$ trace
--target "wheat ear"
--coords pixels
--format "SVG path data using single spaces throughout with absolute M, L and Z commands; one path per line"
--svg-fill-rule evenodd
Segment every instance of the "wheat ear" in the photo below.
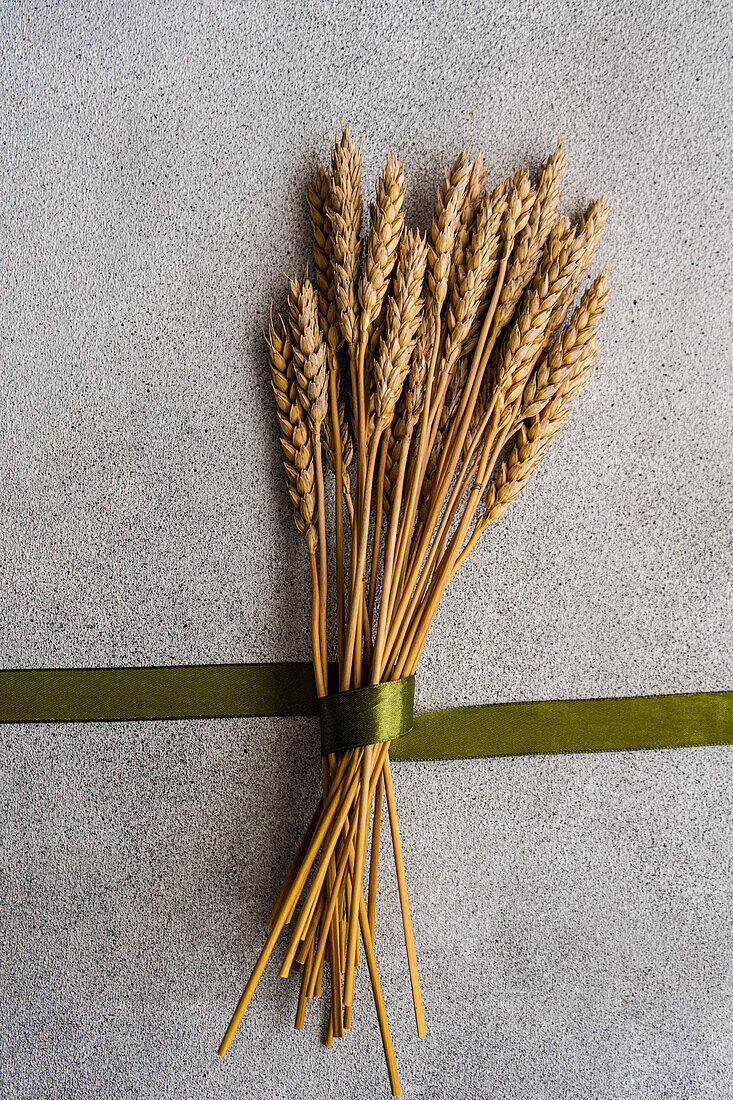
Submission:
M 480 334 L 493 289 L 495 276 L 498 270 L 500 259 L 499 251 L 497 252 L 494 262 L 489 272 L 489 276 L 482 301 L 477 312 L 468 335 L 464 342 L 463 355 L 469 355 L 474 351 Z M 508 195 L 508 181 L 504 178 L 496 186 L 491 194 L 490 200 L 493 213 L 497 220 L 499 227 L 501 227 L 502 219 L 507 207 Z
M 512 326 L 506 333 L 499 348 L 496 364 L 494 394 L 491 409 L 495 423 L 493 432 L 505 426 L 504 417 L 509 415 L 512 406 L 522 392 L 532 369 L 546 341 L 548 328 L 554 309 L 576 274 L 583 254 L 577 247 L 574 232 L 559 221 L 554 229 L 532 284 L 526 290 Z
M 556 307 L 548 327 L 553 332 L 562 324 L 594 257 L 604 231 L 609 212 L 609 208 L 604 196 L 599 199 L 592 200 L 582 217 L 576 232 L 575 243 L 575 250 L 577 257 L 576 271 L 571 281 Z
M 487 175 L 487 169 L 484 163 L 483 156 L 479 153 L 472 163 L 460 220 L 456 233 L 453 254 L 453 258 L 448 287 L 448 300 L 450 300 L 458 275 L 465 262 L 465 254 L 471 239 L 477 214 L 482 198 Z
M 518 232 L 517 239 L 495 319 L 495 326 L 498 331 L 510 320 L 525 288 L 533 277 L 540 262 L 544 246 L 553 224 L 560 195 L 560 185 L 567 161 L 562 142 L 559 141 L 555 150 L 545 163 L 540 172 L 535 196 L 527 215 L 524 227 Z M 518 221 L 519 225 L 524 217 L 524 211 Z
M 491 279 L 496 269 L 500 237 L 499 231 L 506 208 L 506 199 L 503 193 L 485 196 L 477 213 L 473 232 L 465 259 L 465 266 L 459 270 L 446 316 L 446 338 L 440 370 L 441 380 L 437 394 L 433 417 L 435 428 L 438 411 L 442 409 L 447 387 L 471 330 Z
M 399 242 L 404 222 L 405 177 L 403 167 L 391 151 L 377 182 L 375 201 L 370 206 L 370 222 L 366 245 L 363 269 L 358 290 L 358 297 L 361 310 L 360 318 L 361 338 L 366 344 L 381 313 L 391 275 L 397 259 Z
M 341 137 L 334 144 L 332 152 L 330 182 L 330 206 L 327 213 L 331 222 L 332 258 L 334 293 L 340 330 L 353 358 L 355 353 L 358 335 L 357 324 L 357 285 L 361 263 L 361 230 L 363 211 L 361 184 L 361 148 L 357 147 L 346 127 Z
M 326 638 L 327 563 L 326 558 L 325 499 L 322 462 L 321 429 L 328 410 L 328 374 L 326 352 L 319 323 L 316 293 L 309 279 L 305 277 L 302 281 L 295 279 L 290 282 L 289 309 L 294 368 L 300 401 L 310 423 L 316 481 L 319 548 L 320 626 L 323 668 L 327 662 Z
M 369 608 L 373 609 L 381 543 L 385 472 L 390 453 L 392 415 L 384 418 L 384 408 L 375 408 L 375 400 L 383 404 L 387 394 L 380 388 L 388 362 L 392 360 L 400 366 L 401 374 L 400 389 L 408 368 L 422 305 L 422 286 L 425 269 L 425 243 L 419 235 L 409 234 L 409 241 L 402 240 L 392 296 L 380 308 L 383 318 L 384 337 L 380 340 L 380 350 L 375 355 L 369 377 L 371 401 L 366 439 L 370 440 L 379 417 L 383 417 L 380 429 L 386 432 L 381 444 L 379 471 L 376 475 L 376 499 L 374 521 L 374 538 L 369 590 Z M 404 304 L 402 300 L 407 291 L 404 281 L 413 264 L 413 253 L 417 249 L 423 258 L 420 263 L 419 286 L 412 287 L 409 293 L 413 293 L 420 308 L 399 318 Z M 387 257 L 387 250 L 382 248 L 383 260 L 390 259 L 389 265 L 383 264 L 381 273 L 371 277 L 372 289 L 365 289 L 362 298 L 364 306 L 377 298 L 374 287 L 382 286 L 386 291 L 386 280 L 394 265 L 393 257 Z M 400 214 L 400 220 L 393 219 L 392 241 L 396 241 L 396 232 L 402 232 L 404 217 Z M 386 235 L 387 219 L 382 217 L 382 235 Z M 402 195 L 398 195 L 401 208 L 404 189 L 404 179 Z M 362 327 L 366 311 L 362 310 Z M 376 212 L 373 208 L 372 215 L 376 219 Z M 388 160 L 384 175 L 390 165 Z M 362 286 L 366 277 L 365 269 Z
M 312 284 L 306 279 L 291 281 L 289 303 L 294 367 L 299 396 L 311 426 L 316 482 L 319 543 L 318 566 L 319 609 L 319 627 L 322 664 L 325 676 L 327 661 L 326 617 L 327 613 L 327 576 L 325 514 L 325 494 L 322 459 L 322 427 L 326 421 L 329 404 L 327 355 L 320 325 L 317 297 Z M 342 1035 L 342 1013 L 337 963 L 338 947 L 335 929 L 329 935 L 330 968 L 332 991 L 331 1014 L 336 1036 Z M 322 776 L 325 800 L 330 786 L 329 764 L 335 764 L 335 760 L 322 758 Z M 335 867 L 333 861 L 326 874 L 326 902 L 330 899 L 333 886 Z
M 386 335 L 374 364 L 374 389 L 371 412 L 372 431 L 383 431 L 390 423 L 409 368 L 423 307 L 422 291 L 426 264 L 426 244 L 419 232 L 413 231 L 406 235 L 401 245 L 393 291 L 387 303 Z
M 435 211 L 428 239 L 427 286 L 426 310 L 437 325 L 446 295 L 457 235 L 462 223 L 462 214 L 466 193 L 471 175 L 471 165 L 465 149 L 456 160 L 450 171 L 446 169 L 443 185 L 438 192 Z M 435 332 L 435 341 L 439 341 L 439 331 Z
M 315 511 L 315 477 L 311 439 L 305 414 L 298 397 L 290 336 L 282 318 L 278 317 L 275 323 L 271 321 L 266 338 L 270 359 L 273 392 L 275 397 L 280 428 L 287 484 L 295 511 L 295 520 L 298 530 L 304 535 L 309 552 L 315 552 L 317 545 L 317 533 L 314 521 Z
M 308 205 L 313 237 L 313 244 L 316 272 L 316 284 L 318 295 L 318 311 L 320 324 L 327 347 L 335 352 L 343 341 L 338 323 L 332 259 L 333 255 L 333 243 L 331 237 L 331 182 L 329 174 L 321 163 L 317 161 L 315 178 L 308 190 Z
M 372 430 L 367 408 L 372 396 L 373 378 L 366 356 L 373 330 L 380 327 L 389 282 L 395 264 L 404 221 L 405 180 L 402 166 L 391 152 L 377 182 L 376 197 L 370 208 L 371 215 L 363 270 L 359 285 L 358 297 L 361 309 L 359 324 L 359 354 L 357 364 L 357 420 L 359 437 L 368 445 Z M 376 554 L 378 550 L 381 525 L 382 487 L 386 450 L 384 450 L 377 481 Z M 364 459 L 366 447 L 359 447 L 359 481 L 360 501 L 366 467 Z
M 387 651 L 391 652 L 399 642 L 400 632 L 406 628 L 410 597 L 417 581 L 417 577 L 431 541 L 433 530 L 447 495 L 465 440 L 492 345 L 491 330 L 495 311 L 499 302 L 519 220 L 524 216 L 523 187 L 522 175 L 510 183 L 501 225 L 503 252 L 491 298 L 487 306 L 474 352 L 468 377 L 454 421 L 451 425 L 438 466 L 439 476 L 435 477 L 431 503 L 421 527 L 418 531 L 408 562 L 407 549 L 412 537 L 412 515 L 403 523 L 400 535 L 396 574 L 400 603 L 391 621 Z M 423 457 L 422 476 L 412 478 L 410 505 L 418 499 L 427 462 L 418 450 L 418 457 Z M 429 402 L 430 388 L 430 375 L 428 375 L 425 402 Z M 421 448 L 426 418 L 423 413 L 420 443 Z
M 270 361 L 272 386 L 277 408 L 287 487 L 293 504 L 297 529 L 304 535 L 312 569 L 313 592 L 311 626 L 314 666 L 319 694 L 326 692 L 320 632 L 320 607 L 318 577 L 314 567 L 318 546 L 318 535 L 316 525 L 316 481 L 312 441 L 307 418 L 299 397 L 290 335 L 281 317 L 274 324 L 271 319 L 266 339 Z
M 567 379 L 573 378 L 577 363 L 585 361 L 585 348 L 594 338 L 597 323 L 603 311 L 610 289 L 610 285 L 607 272 L 601 272 L 585 291 L 567 326 L 563 330 L 549 350 L 544 354 L 524 391 L 520 415 L 522 419 L 528 419 L 539 414 Z

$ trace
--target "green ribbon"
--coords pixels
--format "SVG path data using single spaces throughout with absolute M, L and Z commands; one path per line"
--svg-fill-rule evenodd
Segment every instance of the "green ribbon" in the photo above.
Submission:
M 310 663 L 249 664 L 92 669 L 0 670 L 0 722 L 113 721 L 185 719 L 321 714 L 324 748 L 329 751 L 358 744 L 394 740 L 390 753 L 394 760 L 432 760 L 514 755 L 670 748 L 733 743 L 733 692 L 713 692 L 626 698 L 476 705 L 412 716 L 413 679 L 317 698 Z M 329 666 L 329 686 L 335 691 L 336 668 Z
M 109 721 L 318 714 L 318 703 L 311 663 L 261 663 L 253 664 L 113 668 L 0 670 L 0 722 Z
M 393 745 L 389 755 L 395 760 L 460 759 L 514 755 L 641 750 L 733 744 L 733 692 L 707 692 L 639 697 L 495 704 L 453 708 L 416 716 L 413 735 Z
M 323 755 L 360 746 L 398 740 L 411 732 L 414 725 L 414 676 L 400 680 L 356 689 L 341 693 L 329 695 L 319 700 L 321 727 L 321 751 Z

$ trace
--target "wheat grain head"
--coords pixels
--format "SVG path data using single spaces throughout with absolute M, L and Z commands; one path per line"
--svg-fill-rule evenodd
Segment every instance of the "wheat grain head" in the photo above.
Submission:
M 371 431 L 381 431 L 390 423 L 409 368 L 424 304 L 423 287 L 427 256 L 426 242 L 417 231 L 410 231 L 401 244 L 393 291 L 387 303 L 386 334 L 380 345 L 380 351 L 374 363 L 374 385 L 371 414 Z
M 379 318 L 397 257 L 399 242 L 404 222 L 405 177 L 403 167 L 391 151 L 377 183 L 376 199 L 370 206 L 370 221 L 365 254 L 363 271 L 359 282 L 358 297 L 361 310 L 360 319 L 361 339 L 366 342 Z
M 331 203 L 331 188 L 329 174 L 321 163 L 317 162 L 316 175 L 308 190 L 308 204 L 313 237 L 319 319 L 324 338 L 331 353 L 335 353 L 343 342 L 337 318 L 336 296 L 332 260 L 332 248 L 330 211 Z
M 607 271 L 597 276 L 584 293 L 568 324 L 539 362 L 525 389 L 522 401 L 521 416 L 525 419 L 536 416 L 560 388 L 565 381 L 574 375 L 576 364 L 585 358 L 585 349 L 594 337 L 598 320 L 602 314 L 610 289 Z
M 341 137 L 334 144 L 332 151 L 330 181 L 330 206 L 328 214 L 331 223 L 332 257 L 334 293 L 340 330 L 353 356 L 357 340 L 357 287 L 361 261 L 361 232 L 363 209 L 361 186 L 361 147 L 357 147 L 346 127 Z
M 490 283 L 496 269 L 500 240 L 500 227 L 508 204 L 503 191 L 485 194 L 476 213 L 475 223 L 465 258 L 465 265 L 458 270 L 446 316 L 446 339 L 441 370 L 451 375 L 469 337 Z
M 308 551 L 315 554 L 318 542 L 315 523 L 315 473 L 311 437 L 306 416 L 299 399 L 291 342 L 287 327 L 280 316 L 274 324 L 271 319 L 266 337 L 271 369 L 271 380 L 277 408 L 287 487 L 294 507 L 296 528 L 304 535 Z
M 534 198 L 526 212 L 527 199 L 517 224 L 522 226 L 517 232 L 517 237 L 510 261 L 496 314 L 496 330 L 503 328 L 511 318 L 524 290 L 533 278 L 539 265 L 545 243 L 552 227 L 560 193 L 560 185 L 567 161 L 562 142 L 559 141 L 555 150 L 541 168 Z
M 289 310 L 294 369 L 301 403 L 311 425 L 314 440 L 319 440 L 322 426 L 328 410 L 328 372 L 326 351 L 318 318 L 317 297 L 310 281 L 307 277 L 301 280 L 295 279 L 291 280 L 289 296 Z
M 427 281 L 427 309 L 435 320 L 439 317 L 445 300 L 457 233 L 461 224 L 461 216 L 472 167 L 465 149 L 458 157 L 450 171 L 446 170 L 443 184 L 438 193 L 435 212 L 428 240 Z

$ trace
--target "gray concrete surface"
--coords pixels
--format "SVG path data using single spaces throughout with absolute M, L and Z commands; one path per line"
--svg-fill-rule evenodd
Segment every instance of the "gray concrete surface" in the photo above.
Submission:
M 536 167 L 562 130 L 571 153 L 563 206 L 571 214 L 604 189 L 614 209 L 599 262 L 612 265 L 615 285 L 604 326 L 605 360 L 531 488 L 482 544 L 444 603 L 424 659 L 419 705 L 731 688 L 730 82 L 730 18 L 710 4 L 476 3 L 92 3 L 4 3 L 0 9 L 1 191 L 0 661 L 4 667 L 306 658 L 308 642 L 306 568 L 283 488 L 260 327 L 283 276 L 307 260 L 306 178 L 341 117 L 364 135 L 366 186 L 389 144 L 406 160 L 409 217 L 425 224 L 440 166 L 471 137 L 500 172 L 521 159 Z M 262 938 L 263 918 L 318 790 L 317 733 L 311 721 L 273 720 L 2 728 L 1 1096 L 44 1098 L 384 1097 L 387 1083 L 368 985 L 360 974 L 353 1037 L 327 1052 L 316 1010 L 301 1036 L 291 1030 L 296 991 L 268 971 L 226 1062 L 214 1050 Z M 429 1030 L 422 1042 L 414 1037 L 393 878 L 385 864 L 377 946 L 406 1096 L 527 1100 L 720 1100 L 731 1095 L 731 764 L 728 750 L 713 749 L 395 767 Z

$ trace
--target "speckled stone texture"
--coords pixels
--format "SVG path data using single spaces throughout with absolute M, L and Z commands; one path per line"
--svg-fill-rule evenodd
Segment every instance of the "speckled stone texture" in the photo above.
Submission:
M 261 326 L 284 278 L 308 259 L 305 181 L 342 117 L 364 136 L 367 189 L 389 145 L 406 161 L 408 219 L 426 226 L 441 165 L 471 138 L 499 173 L 521 160 L 536 168 L 562 131 L 571 155 L 562 207 L 571 216 L 604 189 L 613 208 L 598 264 L 611 265 L 615 286 L 603 326 L 605 359 L 530 487 L 482 543 L 444 601 L 424 659 L 417 701 L 422 708 L 480 701 L 730 689 L 731 361 L 731 127 L 725 65 L 732 33 L 726 9 L 701 3 L 511 3 L 225 2 L 6 3 L 0 8 L 1 180 L 0 662 L 7 667 L 306 659 L 308 643 L 307 569 L 283 483 Z M 292 1032 L 297 987 L 268 970 L 226 1061 L 214 1051 L 263 939 L 263 920 L 318 793 L 317 731 L 312 720 L 265 720 L 2 728 L 1 1096 L 28 1099 L 380 1098 L 388 1089 L 367 975 L 359 973 L 353 1035 L 329 1052 L 319 1045 L 324 1018 L 312 1008 L 304 1035 Z M 733 775 L 726 748 L 395 766 L 395 773 L 428 1023 L 428 1038 L 415 1038 L 392 867 L 384 862 L 376 945 L 405 1094 L 415 1100 L 722 1100 L 733 1092 L 730 982 Z

